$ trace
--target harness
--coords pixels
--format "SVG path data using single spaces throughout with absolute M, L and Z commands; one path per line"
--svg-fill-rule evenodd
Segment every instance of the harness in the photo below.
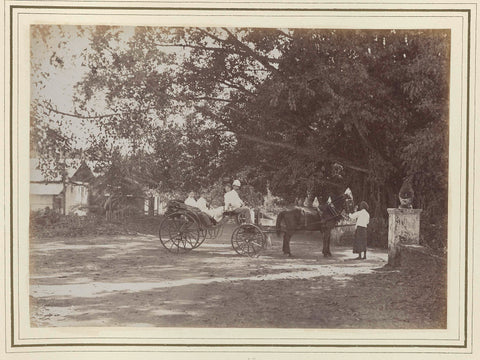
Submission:
M 344 198 L 345 194 L 343 194 L 333 200 L 329 203 L 326 204 L 321 207 L 320 206 L 315 208 L 315 212 L 307 212 L 305 208 L 301 208 L 302 214 L 304 217 L 304 223 L 305 227 L 315 224 L 320 223 L 325 223 L 330 220 L 337 218 L 342 216 L 335 207 L 335 203 Z M 307 224 L 307 214 L 313 214 L 315 213 L 319 216 L 320 221 Z M 327 211 L 330 216 L 324 218 L 323 216 Z

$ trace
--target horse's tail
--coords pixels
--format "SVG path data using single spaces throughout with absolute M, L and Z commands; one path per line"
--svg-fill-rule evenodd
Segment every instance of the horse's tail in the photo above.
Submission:
M 281 211 L 278 215 L 276 221 L 276 230 L 277 236 L 280 236 L 282 232 L 281 223 L 284 217 L 285 213 L 285 211 Z

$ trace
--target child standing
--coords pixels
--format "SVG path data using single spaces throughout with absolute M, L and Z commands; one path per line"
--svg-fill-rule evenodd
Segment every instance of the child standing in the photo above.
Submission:
M 356 228 L 354 241 L 353 246 L 353 253 L 358 253 L 358 257 L 356 259 L 366 259 L 367 237 L 367 228 L 370 218 L 368 211 L 369 208 L 367 203 L 363 200 L 359 205 L 358 211 L 354 212 L 355 213 L 349 215 L 350 218 L 356 220 Z M 364 254 L 363 258 L 361 255 L 362 251 Z

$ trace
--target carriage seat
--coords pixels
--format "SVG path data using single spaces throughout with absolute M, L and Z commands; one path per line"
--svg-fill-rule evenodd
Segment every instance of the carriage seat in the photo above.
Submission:
M 227 210 L 229 211 L 224 211 L 223 214 L 223 216 L 235 216 L 238 215 L 234 212 L 236 211 L 231 210 Z
M 167 209 L 165 213 L 167 215 L 177 212 L 189 212 L 195 215 L 202 226 L 207 227 L 216 225 L 217 221 L 212 217 L 206 213 L 197 208 L 186 204 L 181 200 L 170 200 L 167 204 Z
M 167 204 L 167 209 L 166 214 L 171 213 L 179 211 L 186 211 L 195 212 L 199 209 L 186 204 L 181 200 L 174 199 L 176 200 L 170 200 Z

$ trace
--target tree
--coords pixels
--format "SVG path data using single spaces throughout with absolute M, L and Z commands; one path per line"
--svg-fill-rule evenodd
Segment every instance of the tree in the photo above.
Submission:
M 269 178 L 289 179 L 292 187 L 283 187 L 284 195 L 291 192 L 293 187 L 314 187 L 328 182 L 330 164 L 341 163 L 351 173 L 349 178 L 358 179 L 354 187 L 364 187 L 363 196 L 376 204 L 377 213 L 381 213 L 388 203 L 393 206 L 403 176 L 412 171 L 403 157 L 397 156 L 406 150 L 412 135 L 422 130 L 428 133 L 437 122 L 444 122 L 447 116 L 448 92 L 449 34 L 445 32 L 411 31 L 350 31 L 318 30 L 262 31 L 255 29 L 194 29 L 189 44 L 193 49 L 188 62 L 185 85 L 190 91 L 190 98 L 205 100 L 197 109 L 225 129 L 234 133 L 244 151 L 242 158 L 248 158 L 250 167 L 254 152 L 264 154 L 254 166 L 262 170 L 257 173 L 266 174 L 271 165 Z M 200 34 L 215 46 L 192 45 L 192 41 Z M 436 161 L 432 167 L 439 177 L 445 177 L 445 167 Z M 260 161 L 268 159 L 269 149 L 274 152 L 273 161 Z M 280 191 L 281 181 L 273 181 L 274 187 Z M 444 131 L 440 131 L 435 138 L 443 140 Z M 250 75 L 260 72 L 264 75 L 251 79 Z M 235 88 L 221 86 L 235 82 Z M 417 176 L 423 176 L 421 169 L 417 169 Z M 277 53 L 273 59 L 268 54 Z M 271 37 L 263 36 L 266 31 Z
M 244 181 L 264 189 L 267 183 L 276 194 L 291 198 L 308 194 L 324 196 L 350 184 L 358 198 L 369 200 L 376 215 L 384 215 L 386 206 L 395 206 L 396 195 L 404 176 L 413 175 L 425 205 L 436 196 L 425 184 L 433 184 L 445 200 L 446 158 L 445 138 L 448 115 L 449 32 L 443 31 L 416 31 L 222 28 L 94 27 L 90 36 L 91 45 L 84 54 L 89 71 L 78 85 L 78 110 L 94 121 L 100 132 L 90 144 L 98 151 L 107 151 L 109 141 L 123 142 L 124 152 L 133 159 L 148 159 L 149 167 L 141 168 L 145 183 L 158 183 L 162 189 L 183 188 L 206 186 L 225 174 L 243 177 Z M 100 99 L 105 105 L 104 113 L 96 114 L 92 104 Z M 428 159 L 429 170 L 425 171 L 424 154 L 439 149 Z

